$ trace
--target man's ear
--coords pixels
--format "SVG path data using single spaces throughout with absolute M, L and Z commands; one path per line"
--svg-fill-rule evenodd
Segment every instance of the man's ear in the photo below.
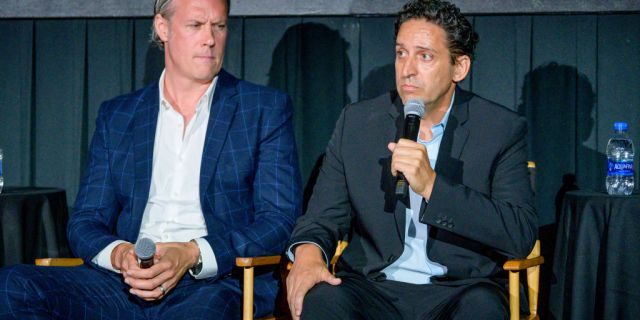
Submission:
M 166 42 L 168 39 L 168 35 L 169 29 L 168 20 L 167 20 L 159 14 L 154 15 L 154 28 L 156 33 L 162 42 Z
M 454 65 L 453 72 L 453 78 L 452 76 L 453 81 L 457 83 L 462 81 L 468 74 L 470 70 L 471 64 L 471 60 L 469 56 L 465 55 L 461 55 L 455 58 L 456 61 Z

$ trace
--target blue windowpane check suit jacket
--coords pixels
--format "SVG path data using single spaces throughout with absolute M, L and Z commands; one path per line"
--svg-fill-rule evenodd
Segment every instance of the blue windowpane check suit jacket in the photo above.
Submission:
M 279 91 L 241 81 L 221 69 L 213 98 L 201 165 L 200 188 L 200 201 L 208 232 L 207 240 L 215 253 L 219 270 L 217 277 L 224 277 L 231 272 L 237 256 L 252 256 L 282 253 L 296 219 L 301 213 L 301 188 L 292 125 L 292 109 L 289 97 Z M 68 227 L 68 235 L 72 251 L 88 262 L 110 243 L 119 239 L 136 242 L 150 189 L 154 141 L 159 107 L 159 87 L 156 83 L 140 90 L 103 103 L 96 121 L 96 130 L 91 144 L 88 164 Z M 256 279 L 256 296 L 260 294 L 260 279 Z

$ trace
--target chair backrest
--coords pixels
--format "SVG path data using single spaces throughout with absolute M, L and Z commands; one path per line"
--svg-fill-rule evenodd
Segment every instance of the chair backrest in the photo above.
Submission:
M 530 182 L 531 188 L 535 196 L 536 190 L 536 163 L 533 161 L 528 161 L 527 164 L 528 169 L 529 173 Z

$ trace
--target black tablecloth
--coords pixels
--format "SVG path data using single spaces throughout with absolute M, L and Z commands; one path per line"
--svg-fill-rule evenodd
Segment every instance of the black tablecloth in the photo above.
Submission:
M 50 257 L 66 257 L 70 255 L 66 235 L 66 226 L 68 219 L 68 210 L 65 191 L 61 189 L 51 188 L 35 188 L 29 187 L 13 188 L 9 187 L 4 189 L 0 195 L 0 266 L 22 263 L 33 264 L 35 258 Z
M 549 305 L 552 316 L 557 319 L 635 319 L 640 317 L 640 251 L 636 248 L 640 243 L 640 196 L 636 194 L 631 196 L 612 196 L 602 193 L 575 191 L 566 194 L 558 228 Z

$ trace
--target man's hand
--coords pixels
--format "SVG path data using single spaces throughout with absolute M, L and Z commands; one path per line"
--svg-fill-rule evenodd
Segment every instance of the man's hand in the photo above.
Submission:
M 324 260 L 322 252 L 319 247 L 314 244 L 300 244 L 295 249 L 295 261 L 286 280 L 287 290 L 287 297 L 290 310 L 294 320 L 299 320 L 301 315 L 304 297 L 309 290 L 318 283 L 323 281 L 335 286 L 341 284 L 341 279 L 337 278 L 330 273 Z
M 138 268 L 137 258 L 134 252 L 134 245 L 130 243 L 126 242 L 118 245 L 112 250 L 111 255 L 111 263 L 114 269 L 119 270 L 123 273 L 132 268 Z
M 154 265 L 148 269 L 130 268 L 123 272 L 124 280 L 131 288 L 130 293 L 139 297 L 147 301 L 154 301 L 162 298 L 177 285 L 178 282 L 187 271 L 196 264 L 200 252 L 196 244 L 192 242 L 173 242 L 169 243 L 156 243 L 157 250 L 154 260 Z M 161 290 L 160 285 L 165 289 Z
M 404 175 L 413 191 L 422 196 L 427 200 L 429 200 L 434 186 L 436 175 L 435 171 L 431 168 L 426 148 L 420 143 L 406 139 L 401 139 L 396 143 L 389 143 L 388 148 L 392 153 L 392 159 L 391 166 L 392 174 L 396 177 L 399 171 Z

